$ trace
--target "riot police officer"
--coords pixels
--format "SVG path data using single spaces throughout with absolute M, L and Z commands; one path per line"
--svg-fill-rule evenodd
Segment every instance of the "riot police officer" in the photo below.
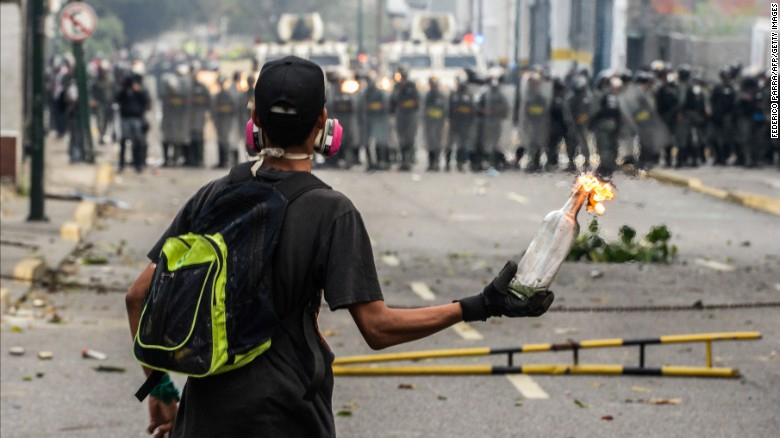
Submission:
M 190 140 L 190 124 L 189 107 L 190 97 L 189 66 L 185 64 L 179 64 L 176 68 L 175 75 L 169 74 L 163 76 L 162 81 L 163 87 L 161 91 L 162 105 L 162 119 L 161 128 L 164 166 L 175 166 L 188 147 Z
M 389 170 L 390 160 L 389 135 L 389 118 L 390 114 L 389 103 L 389 97 L 387 93 L 377 85 L 375 74 L 369 74 L 365 91 L 363 95 L 366 134 L 365 139 L 367 145 L 374 144 L 374 151 L 376 159 L 376 170 Z
M 689 92 L 689 96 L 687 100 L 687 113 L 692 125 L 694 150 L 693 151 L 693 156 L 689 158 L 689 165 L 694 166 L 707 164 L 707 147 L 709 143 L 708 138 L 706 134 L 707 130 L 708 116 L 712 111 L 709 105 L 708 90 L 708 84 L 700 74 L 696 74 L 693 79 L 693 84 Z
M 96 121 L 98 133 L 98 144 L 105 144 L 107 129 L 112 116 L 112 111 L 111 107 L 114 93 L 114 84 L 110 74 L 110 64 L 105 60 L 98 63 L 96 74 L 90 86 L 90 105 Z
M 499 143 L 502 133 L 502 125 L 509 115 L 509 102 L 500 89 L 500 77 L 494 73 L 488 80 L 487 88 L 481 95 L 478 103 L 481 138 L 476 154 L 472 158 L 472 170 L 482 170 L 482 158 L 488 158 L 491 166 L 497 168 L 502 165 L 503 153 L 499 148 Z
M 676 167 L 689 166 L 695 166 L 695 148 L 692 117 L 695 112 L 693 98 L 691 79 L 691 71 L 689 65 L 683 64 L 678 67 L 677 74 L 677 104 L 675 110 L 675 128 L 674 132 L 676 145 L 678 149 Z
M 245 142 L 245 135 L 246 125 L 251 117 L 251 112 L 248 107 L 249 97 L 246 89 L 244 88 L 245 84 L 240 71 L 235 71 L 232 77 L 232 81 L 230 91 L 233 95 L 236 106 L 234 127 L 238 141 L 236 151 L 243 150 L 242 146 Z M 253 81 L 252 76 L 247 76 L 246 81 Z M 252 82 L 247 88 L 254 90 Z
M 654 93 L 657 112 L 666 126 L 668 131 L 672 133 L 676 133 L 676 118 L 678 102 L 678 95 L 675 85 L 668 80 L 669 71 L 667 66 L 661 61 L 655 61 L 652 66 L 657 80 L 658 81 Z M 664 146 L 664 159 L 666 167 L 672 167 L 672 152 L 673 144 L 670 138 L 669 143 Z
M 472 148 L 472 133 L 476 116 L 476 108 L 473 95 L 469 92 L 467 82 L 462 80 L 458 80 L 455 91 L 450 95 L 448 109 L 449 133 L 448 140 L 445 152 L 445 170 L 449 172 L 453 149 L 456 151 L 456 164 L 458 171 L 464 171 L 463 167 L 467 160 L 469 152 Z
M 528 158 L 525 169 L 526 173 L 536 172 L 541 170 L 540 160 L 543 149 L 547 147 L 547 143 L 549 132 L 549 108 L 552 91 L 551 83 L 544 79 L 540 71 L 533 71 L 524 77 L 522 83 L 520 121 L 520 127 L 523 145 L 527 151 Z
M 636 75 L 633 85 L 629 86 L 624 92 L 622 101 L 627 117 L 632 125 L 637 136 L 639 148 L 636 166 L 640 169 L 649 170 L 657 164 L 660 158 L 660 152 L 671 140 L 671 136 L 656 110 L 652 88 L 654 79 L 651 73 L 640 71 Z
M 343 128 L 343 136 L 340 150 L 337 155 L 331 158 L 337 161 L 343 160 L 345 167 L 349 168 L 354 164 L 359 164 L 359 150 L 356 146 L 358 121 L 356 94 L 358 86 L 357 81 L 349 80 L 344 73 L 338 71 L 334 71 L 329 73 L 330 79 L 330 95 L 328 100 L 329 112 L 333 118 L 338 119 Z
M 573 137 L 571 128 L 573 122 L 566 104 L 566 89 L 564 81 L 560 78 L 553 79 L 553 92 L 550 109 L 550 121 L 549 136 L 546 151 L 546 155 L 547 159 L 546 166 L 548 170 L 553 170 L 557 169 L 561 141 L 565 141 L 567 153 L 568 154 L 569 149 L 573 149 L 577 142 Z M 573 163 L 573 153 L 568 155 L 570 155 L 569 170 L 572 170 Z
M 409 79 L 408 70 L 404 65 L 398 68 L 398 81 L 395 85 L 392 93 L 390 105 L 395 117 L 396 129 L 401 155 L 400 171 L 410 171 L 414 160 L 415 144 L 419 118 L 418 114 L 420 106 L 420 97 L 419 92 L 415 83 Z
M 218 155 L 218 164 L 214 167 L 219 168 L 224 168 L 228 167 L 230 161 L 237 165 L 237 151 L 235 147 L 231 147 L 236 117 L 238 106 L 235 94 L 226 85 L 226 78 L 221 75 L 218 79 L 218 84 L 220 88 L 213 100 L 214 103 L 212 111 L 213 121 L 217 135 Z
M 760 133 L 760 124 L 763 119 L 763 114 L 761 111 L 761 105 L 758 80 L 753 75 L 747 74 L 740 80 L 740 88 L 737 100 L 736 123 L 737 127 L 738 143 L 736 164 L 741 166 L 752 167 L 758 166 L 762 156 Z
M 565 170 L 571 172 L 576 171 L 575 160 L 577 156 L 577 149 L 584 158 L 584 167 L 589 169 L 590 157 L 588 121 L 591 104 L 591 95 L 586 76 L 579 74 L 572 79 L 571 88 L 571 92 L 566 100 L 566 111 L 571 115 L 573 122 L 573 135 L 568 136 L 571 141 L 566 141 L 566 151 L 569 162 Z
M 618 138 L 621 127 L 621 115 L 619 103 L 619 95 L 622 85 L 622 80 L 617 76 L 603 78 L 599 88 L 599 93 L 594 101 L 593 110 L 590 117 L 590 126 L 594 133 L 599 157 L 599 165 L 596 171 L 600 176 L 610 177 L 615 169 L 618 150 Z
M 711 143 L 713 150 L 714 160 L 713 164 L 717 166 L 726 165 L 732 153 L 734 141 L 736 97 L 736 92 L 732 82 L 730 70 L 726 65 L 719 70 L 719 78 L 720 82 L 713 88 L 710 98 L 711 113 L 710 120 L 710 129 Z
M 426 143 L 428 154 L 428 171 L 438 171 L 442 144 L 442 135 L 444 131 L 446 108 L 446 97 L 439 86 L 439 79 L 432 75 L 429 79 L 429 90 L 425 96 L 423 113 L 424 121 L 424 128 Z
M 188 152 L 185 156 L 185 165 L 196 167 L 202 167 L 204 164 L 204 128 L 207 115 L 211 110 L 211 95 L 208 88 L 197 77 L 197 68 L 193 68 L 192 81 L 192 90 L 190 100 L 190 143 L 188 148 Z

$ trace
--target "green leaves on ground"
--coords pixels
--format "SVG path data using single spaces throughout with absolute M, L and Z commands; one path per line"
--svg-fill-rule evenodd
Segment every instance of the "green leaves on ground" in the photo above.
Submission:
M 649 263 L 669 263 L 676 255 L 677 249 L 675 245 L 670 245 L 671 233 L 665 225 L 654 226 L 639 242 L 636 238 L 637 231 L 626 225 L 620 227 L 618 240 L 613 242 L 607 242 L 599 234 L 599 225 L 597 220 L 594 216 L 588 227 L 588 233 L 581 233 L 576 239 L 567 257 L 566 261 L 579 261 L 583 260 L 596 262 L 617 263 L 624 263 L 634 261 Z

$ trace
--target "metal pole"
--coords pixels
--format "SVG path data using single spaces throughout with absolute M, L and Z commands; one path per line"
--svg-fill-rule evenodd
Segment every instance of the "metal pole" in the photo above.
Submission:
M 83 44 L 82 42 L 73 42 L 73 52 L 75 60 L 75 69 L 78 91 L 78 112 L 79 122 L 82 133 L 81 138 L 82 144 L 81 146 L 84 153 L 84 160 L 88 163 L 94 163 L 94 157 L 88 101 L 88 92 L 86 66 L 85 67 Z
M 358 52 L 358 56 L 365 52 L 364 41 L 363 11 L 363 0 L 358 0 L 357 5 L 357 26 Z
M 515 5 L 514 48 L 514 62 L 515 66 L 513 80 L 515 84 L 512 120 L 515 125 L 519 122 L 520 101 L 521 97 L 520 92 L 520 64 L 521 28 L 522 0 L 516 0 Z
M 483 33 L 483 0 L 478 0 L 477 4 L 478 10 L 478 24 L 477 22 L 478 29 L 477 33 L 482 36 L 484 36 Z
M 32 28 L 31 37 L 31 73 L 32 103 L 31 120 L 29 124 L 31 141 L 29 153 L 31 160 L 30 191 L 30 207 L 28 221 L 48 221 L 44 211 L 44 138 L 45 134 L 44 125 L 44 60 L 45 24 L 44 0 L 30 0 L 29 6 L 31 10 L 30 19 L 27 25 Z
M 376 62 L 378 67 L 381 66 L 381 55 L 382 33 L 382 16 L 384 9 L 384 0 L 378 0 L 377 3 L 376 26 L 375 25 L 376 37 Z
M 520 22 L 521 18 L 521 14 L 522 0 L 515 0 L 515 14 L 514 39 L 515 43 L 514 48 L 514 60 L 515 64 L 519 69 L 520 61 L 520 54 L 521 36 L 520 32 L 521 26 Z

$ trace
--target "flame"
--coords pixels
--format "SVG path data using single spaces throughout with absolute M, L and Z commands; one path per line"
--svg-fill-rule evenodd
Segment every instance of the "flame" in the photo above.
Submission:
M 579 175 L 577 178 L 574 191 L 581 190 L 588 194 L 588 200 L 587 211 L 592 211 L 599 215 L 603 215 L 605 211 L 603 202 L 614 199 L 614 188 L 611 183 L 601 180 L 593 174 L 589 172 Z

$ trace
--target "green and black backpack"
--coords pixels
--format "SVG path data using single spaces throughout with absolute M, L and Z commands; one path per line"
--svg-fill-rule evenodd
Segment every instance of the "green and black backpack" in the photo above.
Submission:
M 144 366 L 155 370 L 135 395 L 142 401 L 167 371 L 195 377 L 203 377 L 226 372 L 247 364 L 271 347 L 271 338 L 279 327 L 286 324 L 276 314 L 273 303 L 273 271 L 272 262 L 287 206 L 302 194 L 314 188 L 330 188 L 309 172 L 296 172 L 274 185 L 261 182 L 254 178 L 249 162 L 231 168 L 228 185 L 206 201 L 201 211 L 196 214 L 190 233 L 168 237 L 164 243 L 142 310 L 133 350 L 136 360 Z M 315 357 L 315 375 L 306 394 L 307 399 L 312 398 L 321 383 L 324 370 L 314 320 L 320 297 L 317 293 L 303 313 L 305 338 Z

